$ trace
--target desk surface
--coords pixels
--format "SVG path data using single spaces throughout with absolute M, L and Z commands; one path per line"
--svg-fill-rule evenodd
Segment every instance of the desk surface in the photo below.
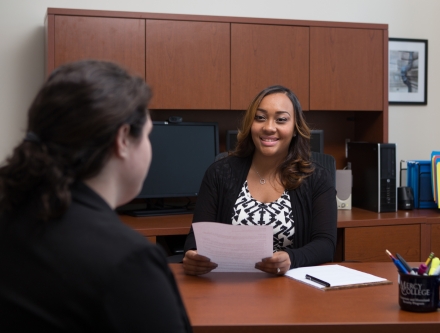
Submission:
M 426 209 L 404 210 L 398 210 L 395 212 L 391 212 L 379 213 L 358 208 L 354 208 L 350 210 L 338 210 L 338 228 L 345 228 L 366 226 L 383 225 L 410 224 L 423 222 L 424 223 L 439 223 L 440 219 L 440 210 L 436 209 Z
M 286 277 L 276 277 L 263 273 L 210 273 L 201 277 L 186 276 L 180 264 L 171 264 L 170 266 L 175 276 L 195 333 L 200 332 L 257 333 L 266 332 L 281 333 L 285 332 L 306 333 L 316 332 L 335 333 L 365 333 L 417 332 L 440 331 L 440 311 L 429 313 L 413 313 L 400 310 L 398 299 L 397 270 L 392 263 L 346 263 L 342 265 L 385 278 L 393 282 L 391 285 L 384 285 L 342 290 L 322 291 Z

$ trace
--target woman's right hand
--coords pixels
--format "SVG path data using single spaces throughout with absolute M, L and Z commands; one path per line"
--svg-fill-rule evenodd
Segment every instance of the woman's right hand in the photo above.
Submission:
M 185 254 L 183 261 L 183 268 L 185 273 L 189 275 L 200 275 L 205 274 L 210 272 L 218 266 L 216 263 L 211 262 L 209 258 L 198 254 L 196 250 L 188 250 Z

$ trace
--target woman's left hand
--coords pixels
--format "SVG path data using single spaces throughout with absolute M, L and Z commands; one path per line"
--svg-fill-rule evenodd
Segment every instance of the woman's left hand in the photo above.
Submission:
M 291 263 L 290 258 L 287 252 L 283 251 L 273 253 L 272 257 L 268 258 L 264 258 L 261 262 L 256 263 L 255 268 L 268 273 L 278 275 L 282 275 L 286 273 L 290 268 Z

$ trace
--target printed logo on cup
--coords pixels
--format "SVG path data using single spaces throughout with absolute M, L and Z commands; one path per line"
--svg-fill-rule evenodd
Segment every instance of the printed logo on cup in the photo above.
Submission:
M 423 284 L 419 283 L 414 283 L 402 282 L 401 289 L 401 294 L 405 296 L 407 295 L 416 296 L 414 295 L 421 296 L 430 296 L 431 292 L 431 290 L 429 289 L 425 289 L 423 288 Z
M 399 304 L 402 310 L 417 312 L 425 312 L 436 311 L 438 307 L 439 297 L 439 276 L 427 276 L 404 274 L 400 274 L 399 293 Z

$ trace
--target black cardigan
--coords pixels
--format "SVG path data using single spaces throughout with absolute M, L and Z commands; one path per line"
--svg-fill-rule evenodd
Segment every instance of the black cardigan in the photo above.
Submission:
M 315 170 L 311 176 L 307 177 L 297 189 L 289 191 L 295 226 L 295 231 L 292 245 L 285 249 L 291 259 L 291 268 L 306 266 L 317 265 L 327 262 L 332 261 L 336 245 L 337 223 L 337 215 L 336 192 L 329 172 L 320 165 L 315 163 Z M 242 187 L 247 177 L 253 158 L 241 158 L 234 156 L 229 156 L 211 164 L 206 172 L 201 184 L 193 219 L 193 223 L 197 222 L 208 221 L 232 224 L 233 208 Z M 185 252 L 190 249 L 196 249 L 196 243 L 192 227 L 185 243 Z

